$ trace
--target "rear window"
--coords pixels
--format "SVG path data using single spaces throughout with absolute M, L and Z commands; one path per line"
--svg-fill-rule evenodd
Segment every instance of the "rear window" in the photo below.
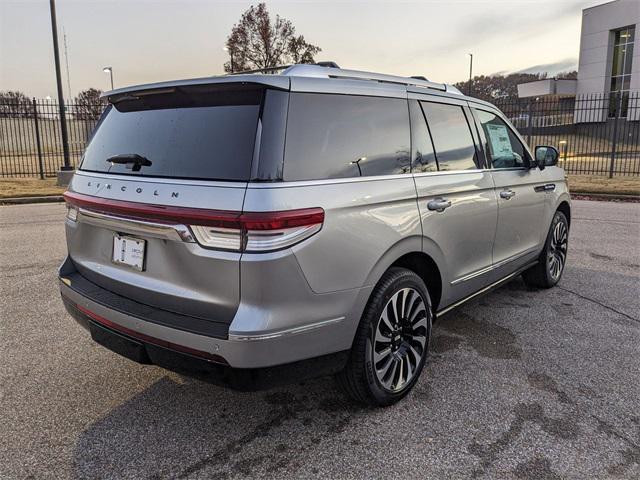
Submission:
M 173 89 L 165 93 L 136 97 L 127 97 L 109 107 L 100 122 L 85 152 L 81 170 L 127 175 L 236 181 L 249 181 L 262 93 L 260 89 L 241 91 L 231 91 L 227 88 L 224 92 L 188 91 Z
M 284 180 L 294 181 L 397 174 L 410 172 L 410 134 L 407 101 L 402 99 L 359 96 L 295 93 L 290 96 L 288 123 L 285 149 Z

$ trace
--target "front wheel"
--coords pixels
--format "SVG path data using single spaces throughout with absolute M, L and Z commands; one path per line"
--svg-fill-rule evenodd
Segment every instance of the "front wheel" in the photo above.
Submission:
M 544 248 L 540 255 L 538 264 L 523 273 L 523 279 L 527 285 L 540 288 L 550 288 L 557 284 L 563 273 L 566 262 L 568 246 L 568 241 L 569 225 L 566 216 L 561 211 L 556 211 L 551 224 L 547 237 Z
M 392 268 L 387 271 L 373 291 L 358 328 L 348 363 L 344 370 L 337 375 L 337 381 L 342 390 L 357 401 L 376 406 L 387 406 L 396 402 L 408 394 L 415 384 L 423 368 L 428 352 L 432 322 L 431 302 L 426 286 L 420 277 L 412 271 L 401 268 Z

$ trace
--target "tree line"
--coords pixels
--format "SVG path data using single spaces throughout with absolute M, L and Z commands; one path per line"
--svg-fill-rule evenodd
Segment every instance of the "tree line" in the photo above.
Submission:
M 106 100 L 101 98 L 102 91 L 94 88 L 90 88 L 80 92 L 77 96 L 72 99 L 66 99 L 65 104 L 68 110 L 76 119 L 87 120 L 97 120 L 106 105 Z M 22 92 L 8 90 L 6 91 L 0 91 L 0 117 L 34 117 L 34 112 L 33 99 Z M 36 109 L 40 115 L 43 106 L 48 102 L 40 99 L 36 101 Z

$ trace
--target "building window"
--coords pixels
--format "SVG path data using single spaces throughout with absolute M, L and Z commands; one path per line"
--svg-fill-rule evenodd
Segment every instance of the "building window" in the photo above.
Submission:
M 610 117 L 627 117 L 630 84 L 635 33 L 635 25 L 614 31 L 614 42 L 612 62 L 610 91 L 609 114 Z

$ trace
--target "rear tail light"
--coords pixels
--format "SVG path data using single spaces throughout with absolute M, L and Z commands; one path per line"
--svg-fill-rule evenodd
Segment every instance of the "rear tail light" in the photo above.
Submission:
M 100 198 L 66 191 L 64 197 L 70 210 L 82 208 L 94 211 L 135 219 L 151 220 L 155 222 L 176 223 L 189 226 L 199 244 L 208 248 L 242 252 L 268 252 L 290 247 L 308 238 L 321 230 L 324 220 L 324 210 L 320 208 L 313 208 L 272 212 L 238 212 L 145 204 Z
M 292 246 L 315 234 L 321 229 L 324 219 L 324 211 L 320 208 L 274 212 L 252 212 L 240 214 L 233 228 L 224 228 L 213 226 L 190 225 L 195 237 L 200 244 L 206 247 L 258 253 L 279 250 Z

